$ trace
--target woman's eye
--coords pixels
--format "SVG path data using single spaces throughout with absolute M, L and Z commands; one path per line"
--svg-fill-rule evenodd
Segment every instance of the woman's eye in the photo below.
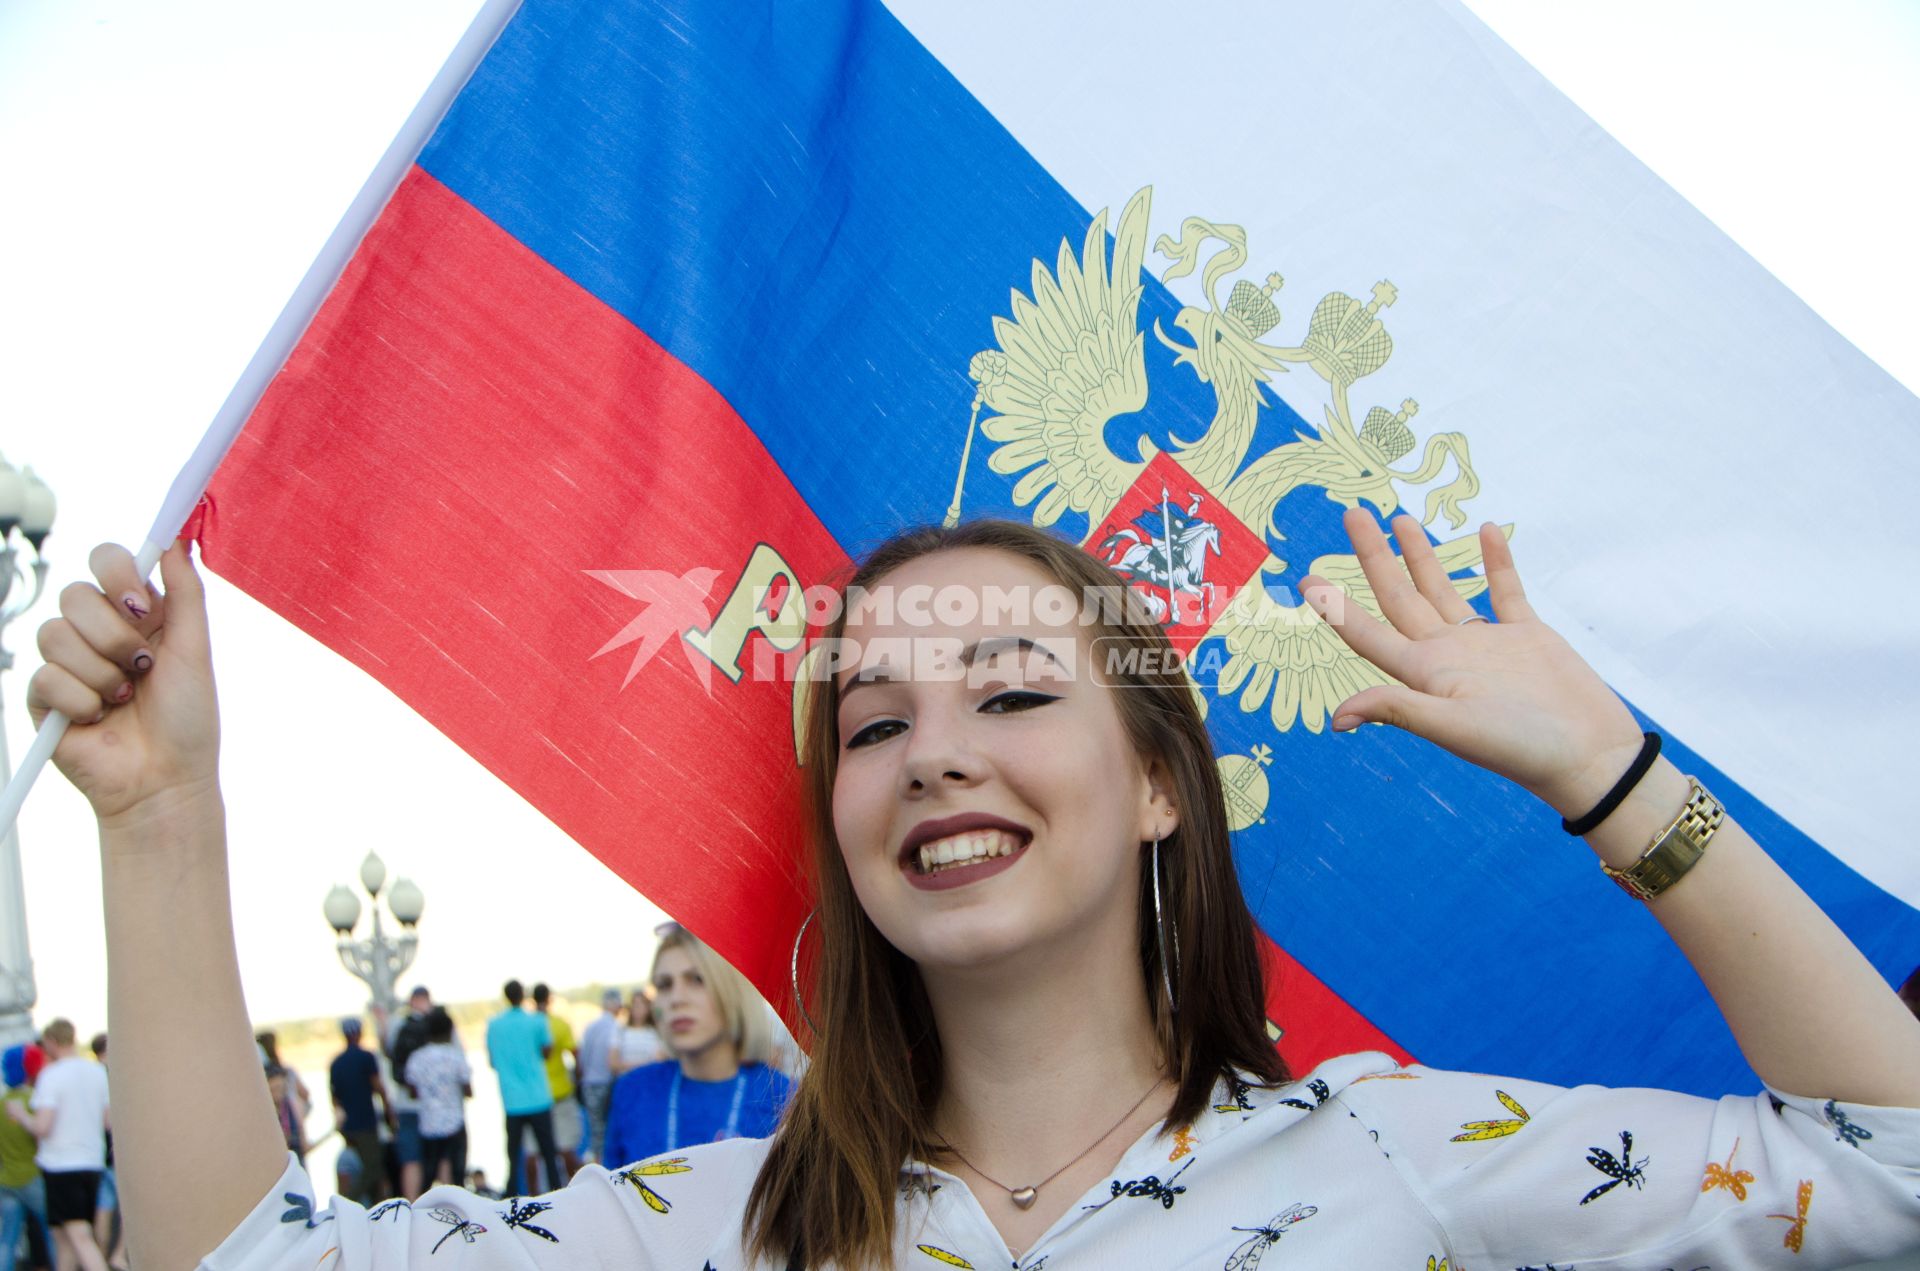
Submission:
M 979 707 L 983 713 L 1012 713 L 1025 711 L 1061 699 L 1057 696 L 1026 690 L 1010 690 L 995 695 Z
M 851 749 L 876 743 L 887 739 L 904 730 L 906 724 L 897 720 L 882 720 L 868 725 L 857 732 L 846 742 L 846 748 Z

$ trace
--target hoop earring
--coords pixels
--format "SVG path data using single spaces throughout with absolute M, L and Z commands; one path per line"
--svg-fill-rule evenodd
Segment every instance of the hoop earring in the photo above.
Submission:
M 798 967 L 801 943 L 808 925 L 814 920 L 817 910 L 817 906 L 806 915 L 797 931 L 793 947 L 790 968 L 790 977 L 794 1002 L 797 1010 L 810 1031 L 817 1037 L 822 1036 L 820 1031 L 806 1010 L 798 982 Z
M 1177 1014 L 1177 1000 L 1174 992 L 1171 968 L 1179 957 L 1177 925 L 1172 929 L 1172 961 L 1169 960 L 1168 922 L 1162 904 L 1160 874 L 1160 836 L 1156 834 L 1151 861 L 1156 927 L 1163 983 L 1171 1013 Z

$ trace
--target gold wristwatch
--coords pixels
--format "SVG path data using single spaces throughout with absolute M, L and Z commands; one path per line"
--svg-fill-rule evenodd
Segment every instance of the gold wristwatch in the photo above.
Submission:
M 1604 872 L 1630 894 L 1642 901 L 1650 901 L 1675 884 L 1701 857 L 1725 817 L 1724 807 L 1694 778 L 1689 776 L 1689 797 L 1674 821 L 1658 835 L 1634 864 L 1625 869 L 1616 869 L 1601 862 Z

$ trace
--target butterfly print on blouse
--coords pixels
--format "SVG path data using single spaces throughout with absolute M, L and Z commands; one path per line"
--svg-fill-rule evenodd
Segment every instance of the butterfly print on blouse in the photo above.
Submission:
M 1530 1113 L 1505 1091 L 1494 1090 L 1495 1097 L 1507 1110 L 1514 1114 L 1512 1118 L 1505 1118 L 1465 1122 L 1460 1127 L 1462 1133 L 1452 1136 L 1451 1143 L 1485 1141 L 1514 1134 L 1530 1121 Z
M 1783 1246 L 1797 1254 L 1802 1250 L 1814 1186 L 1813 1179 L 1799 1182 L 1797 1194 L 1797 1215 L 1769 1214 L 1768 1218 L 1777 1218 L 1789 1222 L 1790 1226 L 1783 1239 Z
M 1181 1159 L 1189 1155 L 1192 1151 L 1196 1141 L 1195 1137 L 1190 1128 L 1186 1126 L 1176 1127 L 1174 1134 L 1174 1146 L 1168 1157 L 1170 1163 Z
M 369 1212 L 369 1222 L 378 1222 L 389 1215 L 397 1212 L 402 1209 L 411 1209 L 411 1202 L 401 1198 L 396 1198 L 382 1202 Z
M 1588 1163 L 1610 1179 L 1595 1187 L 1580 1200 L 1579 1205 L 1586 1205 L 1624 1183 L 1633 1188 L 1643 1188 L 1645 1184 L 1644 1168 L 1651 1158 L 1643 1157 L 1637 1162 L 1632 1160 L 1632 1134 L 1627 1131 L 1621 1131 L 1621 1152 L 1617 1159 L 1611 1151 L 1596 1146 L 1589 1149 Z
M 1825 1117 L 1836 1133 L 1836 1139 L 1858 1149 L 1861 1141 L 1870 1140 L 1874 1137 L 1871 1132 L 1851 1121 L 1833 1100 L 1828 1100 L 1824 1107 Z
M 1308 1091 L 1313 1094 L 1315 1102 L 1310 1105 L 1297 1097 L 1290 1097 L 1279 1100 L 1281 1104 L 1310 1112 L 1322 1105 L 1331 1097 L 1330 1089 L 1324 1080 L 1314 1079 L 1308 1083 Z
M 681 1156 L 633 1165 L 612 1175 L 615 1185 L 630 1185 L 635 1188 L 642 1201 L 656 1213 L 667 1214 L 672 1205 L 642 1179 L 690 1172 L 692 1167 L 685 1164 L 687 1157 Z
M 552 1209 L 554 1205 L 549 1202 L 509 1198 L 507 1202 L 509 1208 L 499 1213 L 508 1230 L 519 1229 L 552 1243 L 559 1243 L 559 1237 L 546 1227 L 532 1223 L 532 1219 Z
M 436 1205 L 428 1210 L 429 1217 L 450 1227 L 432 1247 L 429 1254 L 437 1254 L 446 1241 L 456 1235 L 460 1236 L 465 1244 L 472 1245 L 478 1236 L 489 1230 L 481 1223 L 467 1219 L 454 1209 Z
M 1317 1206 L 1296 1204 L 1277 1214 L 1264 1225 L 1253 1227 L 1233 1227 L 1232 1230 L 1252 1233 L 1249 1238 L 1240 1244 L 1225 1260 L 1223 1271 L 1256 1271 L 1266 1251 L 1281 1240 L 1292 1227 L 1317 1214 Z
M 1716 1188 L 1728 1191 L 1741 1203 L 1747 1199 L 1747 1185 L 1756 1182 L 1754 1174 L 1744 1169 L 1734 1170 L 1733 1163 L 1740 1141 L 1737 1137 L 1735 1143 L 1725 1163 L 1709 1162 L 1706 1166 L 1701 1190 L 1703 1194 Z
M 1111 1193 L 1107 1200 L 1082 1207 L 1088 1210 L 1100 1210 L 1123 1197 L 1158 1200 L 1163 1209 L 1171 1210 L 1178 1195 L 1186 1193 L 1185 1185 L 1174 1186 L 1175 1181 L 1192 1164 L 1189 1160 L 1163 1182 L 1155 1175 L 1149 1175 L 1141 1179 L 1127 1181 L 1113 1180 L 1110 1185 Z

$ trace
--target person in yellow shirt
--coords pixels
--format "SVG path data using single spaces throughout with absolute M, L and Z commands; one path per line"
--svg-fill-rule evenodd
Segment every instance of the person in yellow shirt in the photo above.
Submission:
M 584 1137 L 584 1110 L 577 1097 L 576 1071 L 579 1057 L 575 1034 L 565 1018 L 551 1011 L 551 989 L 544 983 L 537 983 L 531 991 L 536 1010 L 547 1018 L 552 1040 L 546 1061 L 548 1079 L 553 1099 L 553 1118 L 556 1146 L 568 1177 L 550 1182 L 552 1187 L 563 1186 L 582 1165 L 580 1151 Z
M 0 1113 L 0 1271 L 12 1271 L 23 1233 L 27 1238 L 29 1266 L 44 1267 L 50 1265 L 44 1184 L 35 1157 L 39 1145 L 33 1135 L 11 1115 Z M 10 1047 L 0 1059 L 6 1090 L 0 1101 L 29 1109 L 35 1081 L 46 1060 L 40 1045 L 29 1043 Z

